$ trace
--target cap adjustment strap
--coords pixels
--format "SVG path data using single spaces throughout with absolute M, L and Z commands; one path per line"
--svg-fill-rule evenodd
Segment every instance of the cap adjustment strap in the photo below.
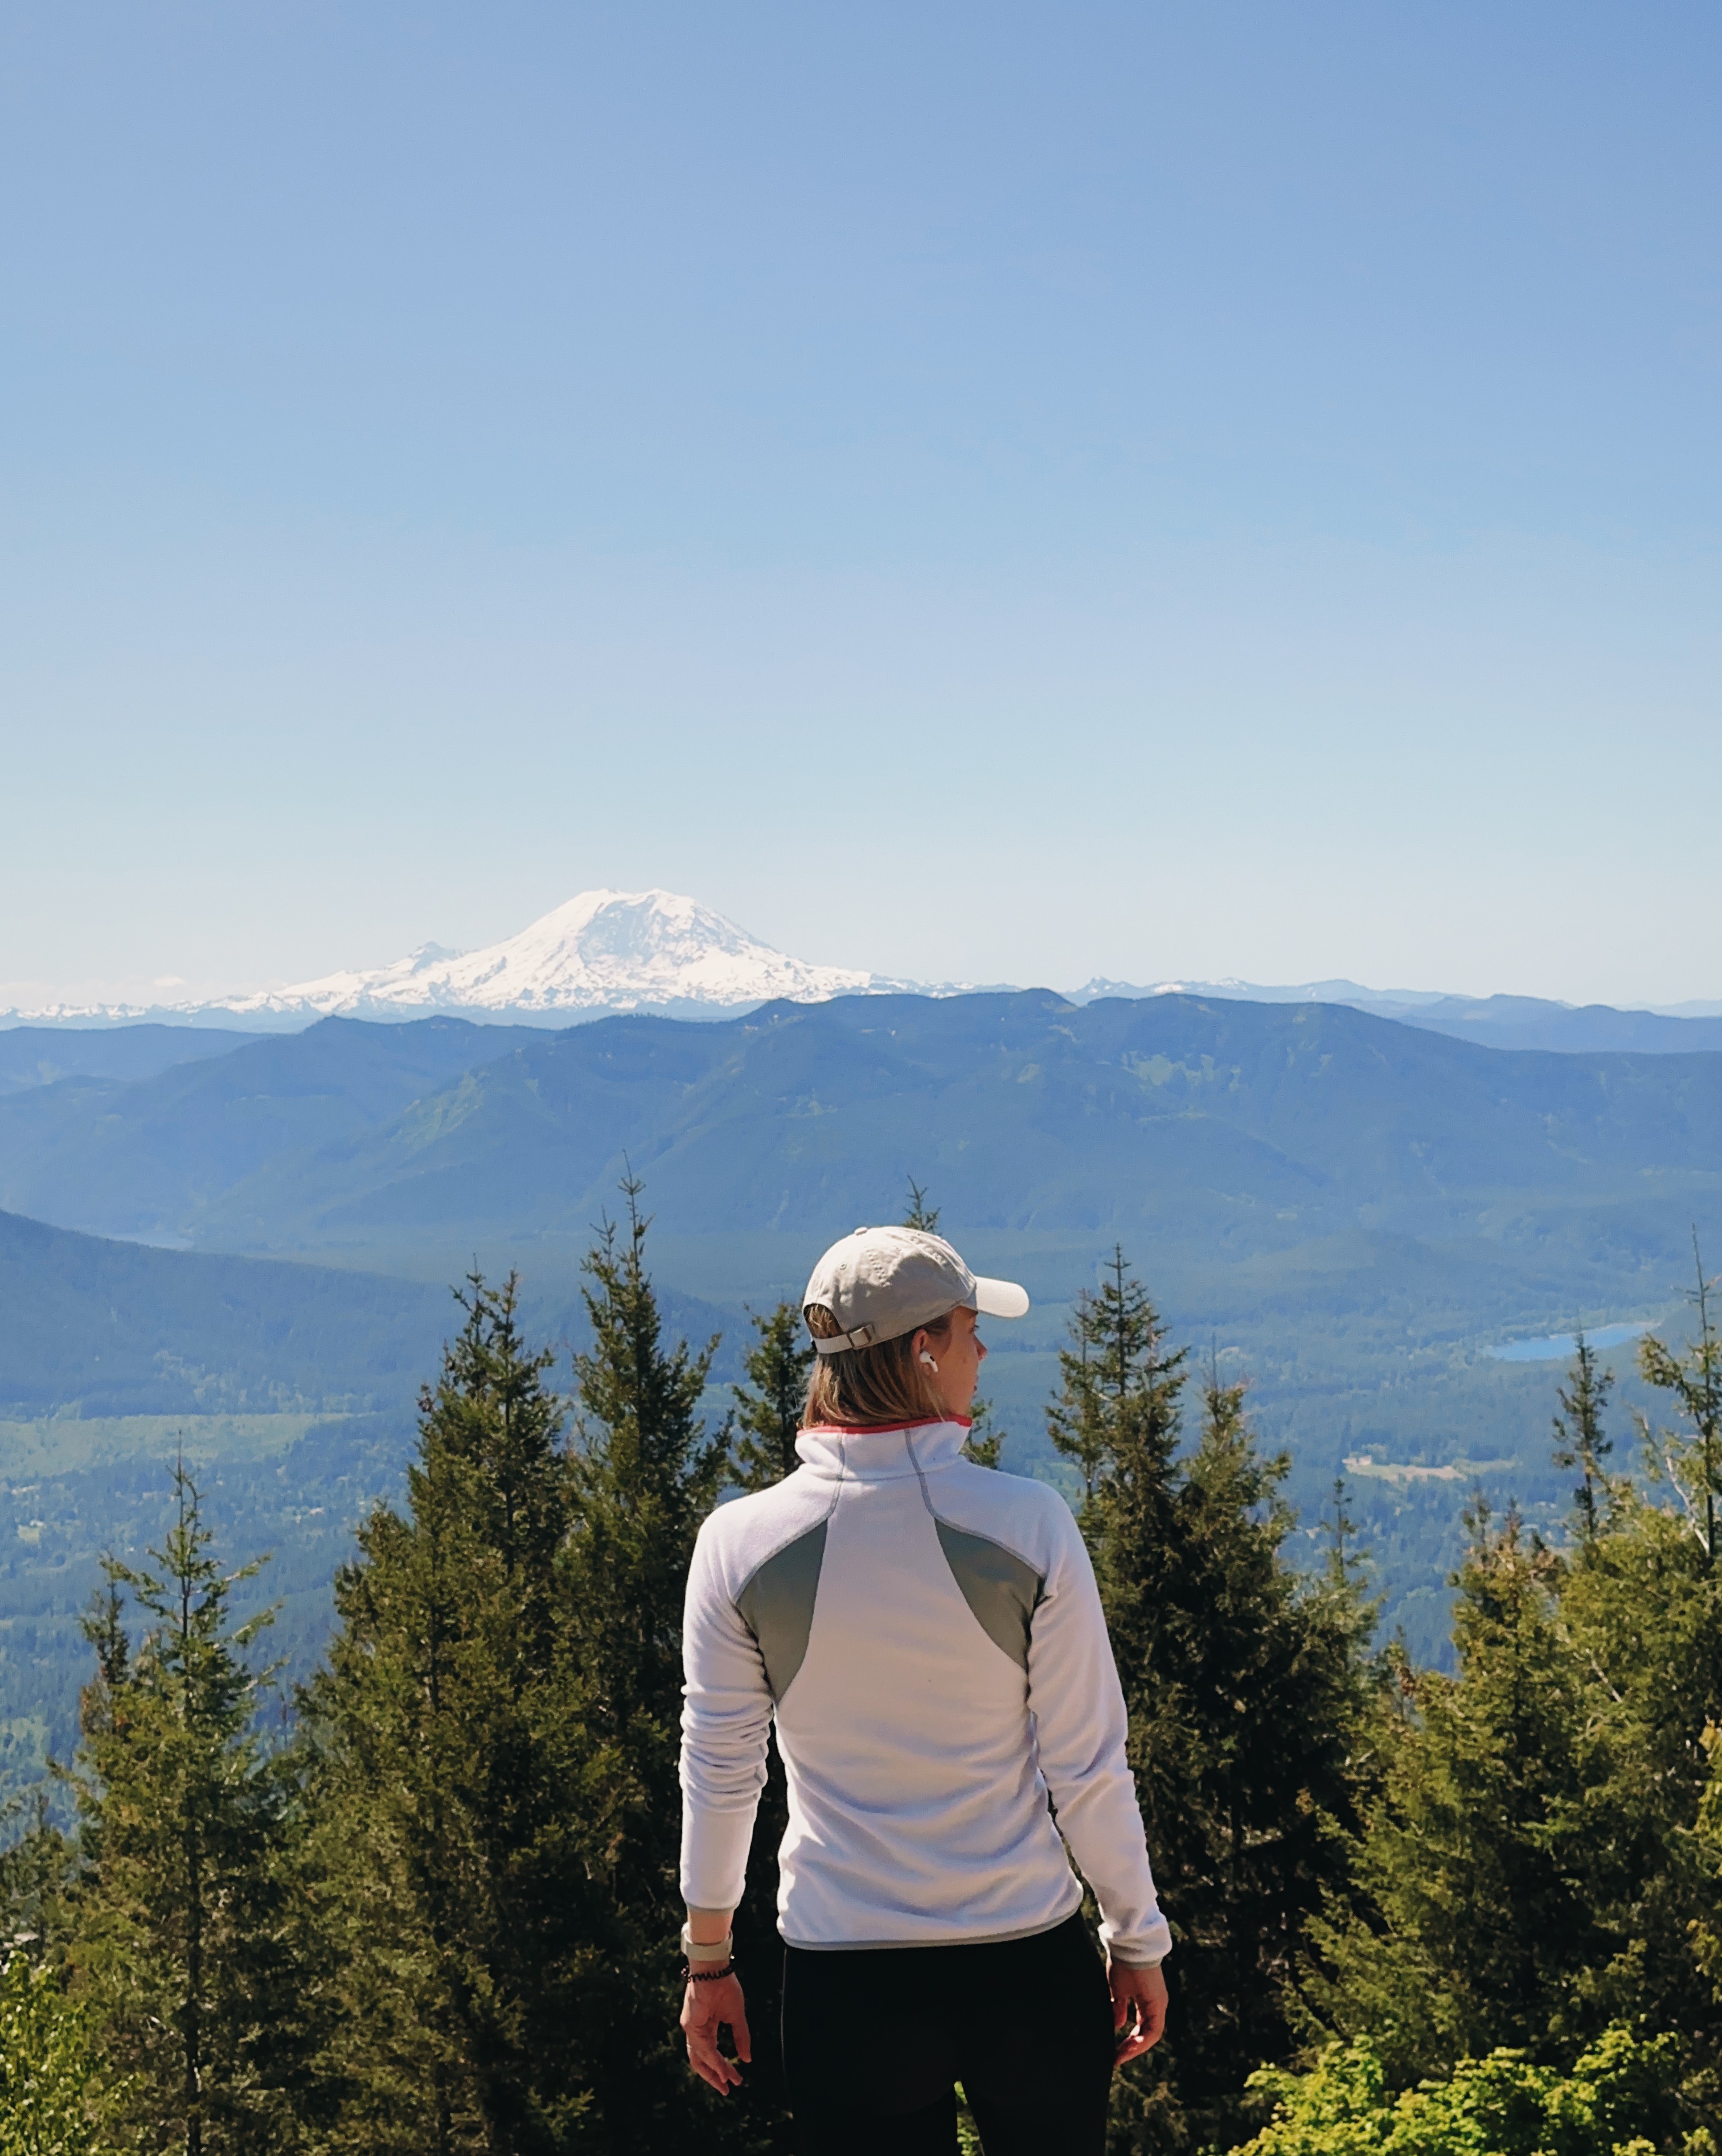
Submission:
M 814 1335 L 814 1348 L 820 1356 L 828 1356 L 849 1349 L 862 1348 L 872 1342 L 876 1336 L 876 1328 L 872 1323 L 864 1323 L 847 1332 L 827 1337 Z

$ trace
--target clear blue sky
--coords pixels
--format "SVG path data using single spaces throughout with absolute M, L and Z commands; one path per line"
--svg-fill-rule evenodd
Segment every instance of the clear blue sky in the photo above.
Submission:
M 1715 839 L 1721 767 L 1722 15 L 1702 5 L 217 5 L 96 1 L 0 17 L 0 983 L 260 983 L 384 960 L 424 938 L 474 946 L 592 884 L 686 890 L 800 956 L 916 975 L 1049 981 L 1230 974 L 1655 1000 L 1722 994 Z

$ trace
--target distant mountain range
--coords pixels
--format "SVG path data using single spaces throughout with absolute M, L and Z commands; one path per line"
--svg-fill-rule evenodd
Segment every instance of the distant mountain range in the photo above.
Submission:
M 447 1016 L 387 1026 L 337 1018 L 136 1077 L 66 1077 L 0 1096 L 0 1208 L 91 1233 L 228 1251 L 303 1255 L 385 1244 L 464 1253 L 480 1238 L 583 1237 L 631 1164 L 666 1228 L 681 1235 L 787 1234 L 809 1260 L 819 1238 L 892 1210 L 909 1173 L 929 1179 L 966 1229 L 1135 1242 L 1192 1260 L 1248 1263 L 1358 1231 L 1468 1251 L 1454 1277 L 1471 1326 L 1538 1316 L 1670 1292 L 1693 1219 L 1709 1228 L 1722 1194 L 1722 1055 L 1678 1058 L 1489 1051 L 1338 1006 L 1288 1006 L 1174 995 L 1075 1005 L 1044 990 L 950 998 L 861 997 L 768 1004 L 741 1019 L 692 1025 L 636 1015 L 561 1030 L 480 1025 Z M 1523 1276 L 1506 1296 L 1500 1266 Z
M 0 1014 L 0 1091 L 25 1050 L 4 1047 L 7 1029 L 90 1031 L 146 1022 L 176 1029 L 292 1032 L 330 1015 L 397 1022 L 440 1014 L 483 1022 L 558 1027 L 601 1016 L 638 1012 L 686 1019 L 725 1018 L 772 1001 L 813 1002 L 849 994 L 913 993 L 936 997 L 977 993 L 976 983 L 922 983 L 853 969 L 811 965 L 774 949 L 694 899 L 661 891 L 626 893 L 604 890 L 582 893 L 510 938 L 465 954 L 428 943 L 392 963 L 228 998 L 151 1006 L 69 1003 Z M 1491 1046 L 1575 1052 L 1677 1053 L 1722 1047 L 1722 1002 L 1633 1011 L 1504 995 L 1478 998 L 1429 991 L 1371 989 L 1343 978 L 1274 987 L 1238 980 L 1132 983 L 1095 978 L 1067 998 L 1073 1004 L 1182 994 L 1229 1001 L 1337 1004 Z M 92 1049 L 30 1045 L 40 1065 L 84 1075 L 120 1075 Z
M 1063 1307 L 1120 1240 L 1186 1341 L 1230 1342 L 1254 1377 L 1269 1434 L 1294 1445 L 1315 1488 L 1350 1450 L 1430 1460 L 1539 1455 L 1549 1412 L 1540 1393 L 1522 1430 L 1500 1419 L 1524 1379 L 1482 1351 L 1510 1339 L 1658 1316 L 1679 1306 L 1695 1224 L 1708 1251 L 1722 1248 L 1722 1058 L 1497 1051 L 1343 1007 L 1172 995 L 1074 1004 L 1039 990 L 948 998 L 869 996 L 769 1004 L 740 1019 L 691 1024 L 635 1014 L 550 1032 L 436 1017 L 401 1024 L 336 1019 L 130 1075 L 64 1076 L 0 1096 L 0 1208 L 63 1228 L 208 1254 L 291 1259 L 443 1286 L 472 1265 L 518 1269 L 562 1329 L 578 1306 L 580 1260 L 626 1173 L 643 1176 L 663 1277 L 679 1294 L 739 1313 L 796 1291 L 823 1242 L 861 1221 L 899 1217 L 910 1176 L 925 1184 L 975 1261 L 1025 1280 L 1037 1307 L 1022 1328 L 998 1327 L 990 1384 L 1018 1431 L 1037 1428 Z M 0 1322 L 0 1377 L 48 1352 L 27 1298 Z M 69 1321 L 53 1351 L 70 1385 L 82 1366 Z
M 18 1028 L 0 1036 L 0 1781 L 74 1741 L 76 1684 L 88 1658 L 74 1621 L 105 1548 L 131 1553 L 156 1535 L 166 1497 L 161 1462 L 183 1445 L 206 1481 L 225 1553 L 279 1552 L 260 1592 L 286 1599 L 279 1644 L 302 1671 L 320 1646 L 331 1575 L 368 1503 L 397 1488 L 413 1435 L 412 1397 L 458 1314 L 448 1286 L 473 1269 L 520 1274 L 528 1336 L 566 1350 L 585 1337 L 582 1263 L 626 1173 L 643 1178 L 651 1258 L 672 1337 L 722 1340 L 713 1383 L 734 1379 L 756 1313 L 797 1292 L 820 1247 L 859 1221 L 900 1219 L 912 1175 L 974 1263 L 1026 1282 L 1034 1306 L 1019 1326 L 991 1326 L 987 1380 L 1013 1470 L 1058 1476 L 1043 1419 L 1072 1304 L 1120 1242 L 1166 1317 L 1171 1342 L 1245 1379 L 1263 1440 L 1292 1456 L 1288 1494 L 1312 1527 L 1346 1460 L 1360 1460 L 1352 1503 L 1378 1553 L 1389 1616 L 1425 1655 L 1443 1653 L 1461 1507 L 1474 1482 L 1550 1527 L 1568 1485 L 1547 1463 L 1556 1367 L 1498 1361 L 1489 1349 L 1571 1327 L 1683 1322 L 1694 1225 L 1708 1253 L 1722 1248 L 1722 1056 L 1500 1051 L 1336 1004 L 1173 993 L 1074 1001 L 1033 992 L 791 999 L 700 1024 L 635 1014 L 551 1029 L 441 1014 L 381 1024 L 340 1016 L 266 1036 L 180 1026 Z M 1635 1394 L 1627 1342 L 1610 1424 L 1625 1445 Z
M 1322 1004 L 1354 1008 L 1397 1022 L 1498 1048 L 1574 1053 L 1672 1054 L 1722 1050 L 1722 1005 L 1696 1003 L 1660 1010 L 1623 1009 L 1605 1005 L 1576 1006 L 1550 999 L 1504 995 L 1476 998 L 1433 992 L 1371 989 L 1338 978 L 1292 986 L 1269 986 L 1232 980 L 1217 983 L 1172 982 L 1142 986 L 1095 979 L 1069 998 L 1080 1004 L 1108 997 L 1135 998 L 1173 993 L 1268 1004 Z
M 578 895 L 510 938 L 465 954 L 428 942 L 394 963 L 213 1002 L 188 1002 L 156 1007 L 65 1004 L 10 1017 L 41 1023 L 87 1024 L 151 1019 L 183 1024 L 242 1024 L 259 1030 L 293 1030 L 328 1015 L 399 1022 L 440 1012 L 479 1019 L 563 1026 L 586 1018 L 639 1009 L 685 1018 L 725 1015 L 774 999 L 810 1001 L 885 987 L 915 987 L 851 969 L 809 965 L 771 948 L 694 899 L 661 891 L 630 894 L 599 889 Z

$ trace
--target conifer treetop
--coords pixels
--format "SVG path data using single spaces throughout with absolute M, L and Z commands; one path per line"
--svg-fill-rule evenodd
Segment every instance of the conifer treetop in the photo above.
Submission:
M 1698 1335 L 1682 1355 L 1651 1334 L 1638 1343 L 1640 1373 L 1649 1384 L 1672 1395 L 1687 1426 L 1683 1430 L 1656 1431 L 1642 1413 L 1636 1420 L 1652 1471 L 1665 1475 L 1673 1487 L 1709 1567 L 1717 1558 L 1717 1504 L 1722 1495 L 1722 1332 L 1719 1332 L 1713 1309 L 1718 1280 L 1705 1276 L 1695 1227 L 1692 1240 L 1697 1284 L 1687 1298 L 1698 1317 Z

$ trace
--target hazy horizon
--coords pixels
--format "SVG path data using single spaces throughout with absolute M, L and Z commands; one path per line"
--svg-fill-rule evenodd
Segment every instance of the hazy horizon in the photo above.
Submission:
M 63 1010 L 131 1008 L 146 1014 L 167 1014 L 195 1007 L 212 1009 L 254 996 L 314 987 L 347 972 L 365 973 L 373 968 L 332 967 L 301 982 L 258 980 L 199 984 L 175 977 L 81 984 L 69 989 L 0 981 L 0 1024 L 13 1024 Z M 962 983 L 946 978 L 901 983 L 905 988 L 944 991 L 1048 988 L 1074 993 L 1101 982 L 1130 988 L 1171 988 L 1185 981 L 1195 988 L 1249 988 L 1271 994 L 1300 988 L 1358 990 L 1381 998 L 1476 996 L 1479 1001 L 1498 993 L 1423 983 L 1360 983 L 1342 975 L 1311 976 L 1299 982 L 1252 982 L 1236 973 L 1202 978 L 1190 974 L 1131 980 L 1092 972 L 1079 979 Z M 1658 1006 L 1642 999 L 1617 1005 L 1623 1009 L 1660 1010 L 1673 1014 L 1722 1012 L 1722 1002 L 1696 997 Z M 427 937 L 408 952 L 392 954 L 395 961 L 430 948 L 447 957 L 464 954 Z M 792 951 L 784 955 L 799 959 L 803 954 Z M 864 969 L 882 976 L 882 968 Z

